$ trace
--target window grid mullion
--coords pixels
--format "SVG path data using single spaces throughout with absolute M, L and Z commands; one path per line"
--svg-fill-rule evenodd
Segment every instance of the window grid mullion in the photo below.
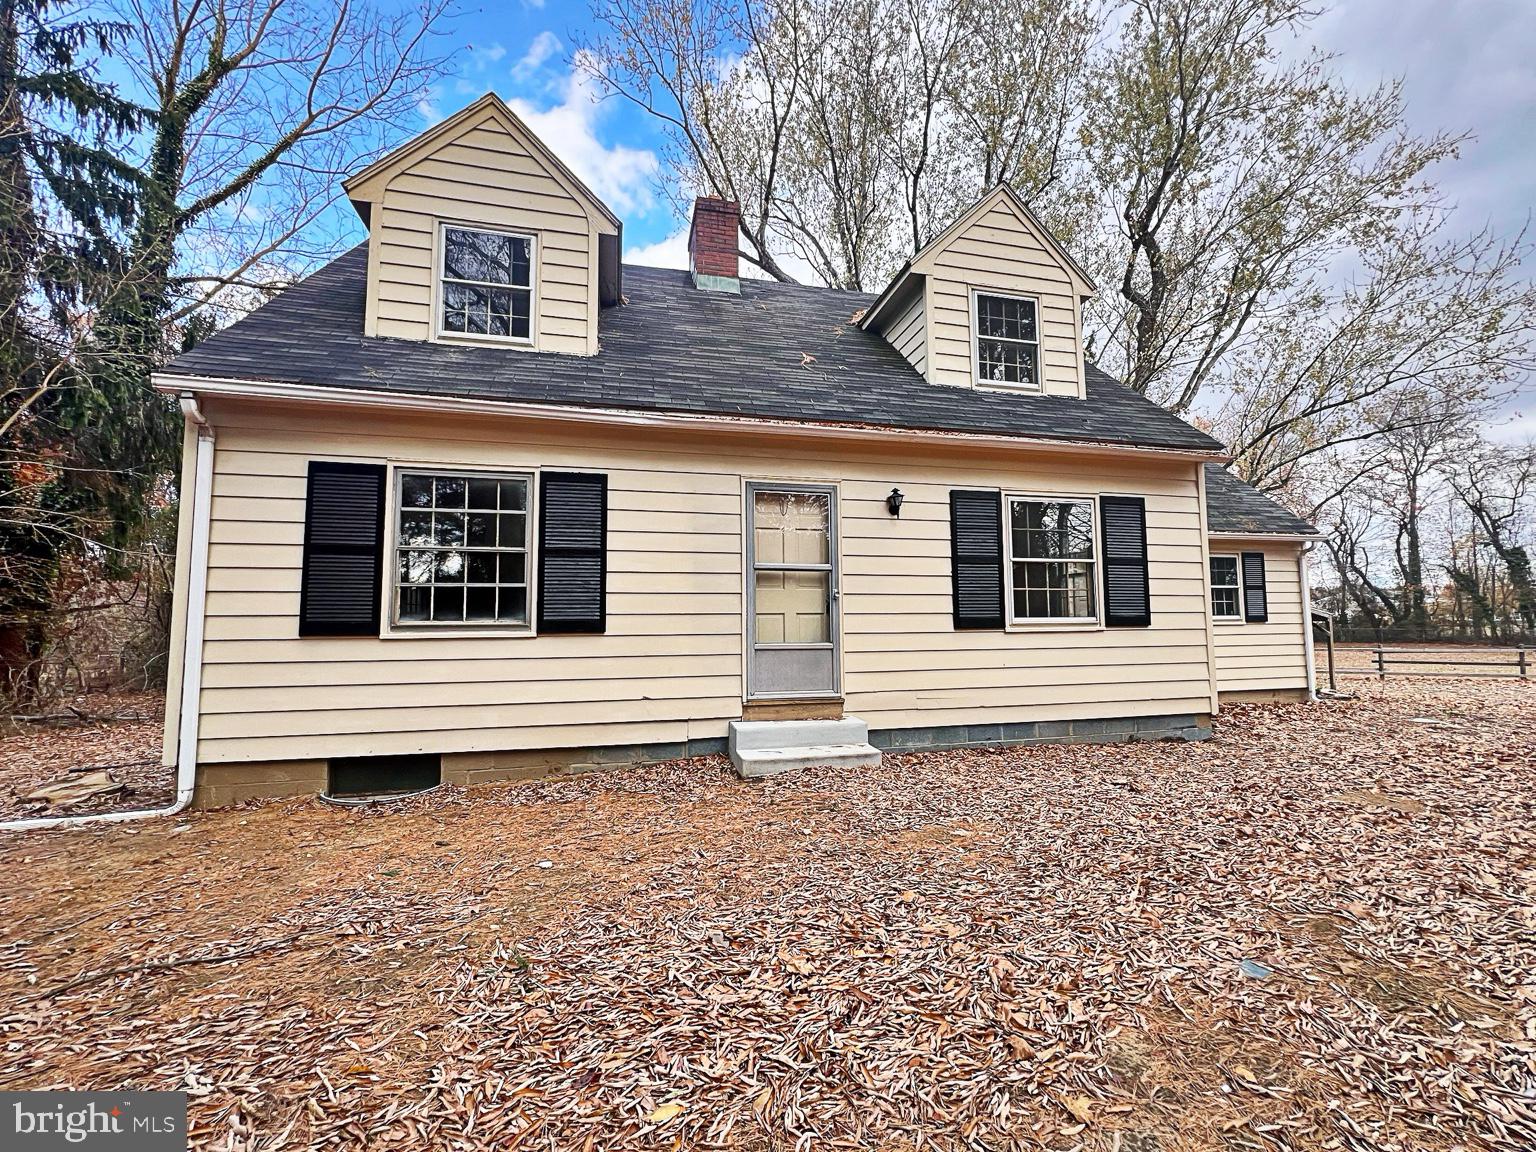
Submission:
M 1009 618 L 1017 623 L 1088 622 L 1098 620 L 1096 503 L 1090 498 L 1009 497 L 1005 502 L 1008 537 Z M 1052 538 L 1064 544 L 1070 540 L 1074 527 L 1070 512 L 1052 526 L 1045 523 L 1044 508 L 1086 509 L 1084 556 L 1020 556 L 1013 549 L 1019 535 Z M 1041 518 L 1032 525 L 1026 510 L 1023 526 L 1016 526 L 1015 517 L 1018 509 L 1040 508 Z M 1049 576 L 1053 565 L 1060 570 L 1059 582 L 1053 584 Z M 1053 600 L 1064 610 L 1059 613 L 1050 611 Z M 1085 611 L 1075 611 L 1074 602 L 1080 600 Z M 1032 571 L 1019 565 L 1043 566 Z M 1026 611 L 1019 611 L 1021 593 Z M 1035 606 L 1045 609 L 1041 612 L 1028 610 Z
M 395 624 L 404 626 L 469 624 L 505 627 L 527 627 L 531 612 L 528 594 L 530 577 L 528 527 L 529 476 L 521 474 L 400 470 L 396 484 L 396 526 L 393 611 Z M 469 544 L 472 518 L 491 517 L 492 540 L 500 532 L 500 517 L 521 517 L 522 544 Z M 427 517 L 429 540 L 411 543 L 402 539 L 406 516 Z M 516 557 L 503 580 L 504 563 L 498 559 L 479 579 L 472 579 L 473 557 Z M 459 579 L 439 579 L 438 565 L 445 554 L 463 558 Z M 442 517 L 457 517 L 456 531 L 463 536 L 459 543 L 438 542 Z M 427 562 L 424 581 L 411 581 L 401 578 L 412 570 L 411 553 L 421 553 Z M 407 504 L 404 492 L 413 485 L 426 502 Z M 456 480 L 459 495 L 444 504 L 444 488 L 452 488 Z M 489 603 L 481 603 L 471 617 L 472 598 L 489 594 Z M 493 493 L 475 492 L 475 484 L 493 483 Z M 508 595 L 522 593 L 521 612 Z M 508 484 L 521 488 L 521 496 L 508 494 Z M 416 601 L 407 614 L 408 597 Z M 522 507 L 506 506 L 509 499 Z

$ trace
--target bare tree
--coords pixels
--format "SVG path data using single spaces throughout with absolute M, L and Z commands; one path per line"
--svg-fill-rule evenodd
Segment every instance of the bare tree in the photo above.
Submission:
M 1087 164 L 1105 216 L 1118 219 L 1122 230 L 1112 249 L 1092 255 L 1104 279 L 1118 290 L 1099 299 L 1096 322 L 1105 330 L 1104 349 L 1131 386 L 1184 413 L 1230 357 L 1249 343 L 1254 327 L 1307 304 L 1341 258 L 1388 229 L 1401 212 L 1433 199 L 1423 175 L 1431 164 L 1456 155 L 1457 137 L 1415 138 L 1405 130 L 1400 86 L 1389 83 L 1359 96 L 1346 89 L 1319 56 L 1287 65 L 1280 46 L 1315 13 L 1306 0 L 1128 0 L 1118 43 L 1094 75 L 1083 124 Z
M 419 6 L 393 9 L 347 0 L 113 0 L 114 9 L 135 32 L 129 67 L 154 116 L 152 134 L 143 142 L 147 191 L 125 258 L 136 299 L 115 298 L 103 312 L 108 326 L 145 314 L 157 325 L 186 318 L 234 285 L 270 290 L 334 254 L 337 238 L 319 225 L 340 194 L 340 179 L 382 153 L 444 65 L 435 45 L 449 0 L 420 0 Z M 142 354 L 151 346 L 142 340 L 126 340 L 123 348 Z
M 1287 488 L 1301 469 L 1335 449 L 1430 423 L 1470 419 L 1484 411 L 1531 368 L 1536 327 L 1536 288 L 1522 276 L 1521 262 L 1530 250 L 1521 238 L 1504 242 L 1485 230 L 1469 237 L 1444 237 L 1445 217 L 1437 210 L 1411 231 L 1393 231 L 1357 253 L 1362 266 L 1358 280 L 1332 292 L 1320 284 L 1254 325 L 1248 345 L 1227 354 L 1213 413 L 1214 430 L 1230 445 L 1245 479 L 1268 491 Z
M 741 206 L 745 257 L 775 279 L 792 280 L 775 257 L 772 242 L 790 128 L 805 83 L 804 68 L 817 49 L 804 9 L 795 3 L 670 0 L 597 0 L 592 15 L 605 34 L 586 43 L 574 59 L 602 85 L 658 118 L 668 130 L 667 166 L 675 178 L 661 189 L 676 204 L 699 192 L 736 200 Z
M 727 197 L 741 203 L 743 256 L 775 279 L 792 280 L 785 258 L 795 255 L 825 284 L 866 290 L 883 286 L 901 262 L 993 184 L 1009 180 L 1027 196 L 1048 197 L 1070 168 L 1071 130 L 1093 26 L 1086 0 L 643 0 L 597 0 L 594 12 L 600 33 L 582 45 L 575 61 L 603 86 L 656 116 L 668 131 L 666 194 L 679 204 L 697 191 Z
M 1533 574 L 1530 546 L 1536 527 L 1536 446 L 1517 447 L 1489 447 L 1481 452 L 1462 454 L 1451 473 L 1455 491 L 1503 565 L 1512 590 L 1520 629 L 1527 633 L 1536 633 L 1536 579 Z

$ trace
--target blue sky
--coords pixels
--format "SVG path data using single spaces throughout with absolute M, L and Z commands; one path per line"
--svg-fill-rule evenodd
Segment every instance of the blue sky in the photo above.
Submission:
M 466 4 L 450 38 L 462 44 L 456 71 L 437 85 L 422 108 L 422 126 L 450 114 L 492 89 L 505 98 L 543 140 L 624 220 L 627 261 L 684 265 L 687 256 L 677 237 L 683 227 L 656 193 L 663 140 L 654 120 L 621 98 L 596 99 L 597 93 L 571 66 L 580 35 L 593 27 L 587 4 L 547 0 L 508 0 L 500 4 Z

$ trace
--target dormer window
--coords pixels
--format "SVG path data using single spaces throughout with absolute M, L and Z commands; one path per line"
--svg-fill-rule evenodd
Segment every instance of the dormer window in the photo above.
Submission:
M 978 293 L 974 295 L 976 383 L 1034 390 L 1040 388 L 1038 305 L 1034 298 Z
M 531 344 L 535 247 L 533 236 L 448 225 L 442 226 L 439 331 L 444 337 Z

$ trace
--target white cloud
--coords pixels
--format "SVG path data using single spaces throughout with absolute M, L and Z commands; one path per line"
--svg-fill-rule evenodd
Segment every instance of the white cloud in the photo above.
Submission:
M 508 102 L 533 131 L 604 201 L 621 217 L 627 214 L 644 215 L 656 205 L 651 186 L 660 165 L 654 152 L 618 144 L 608 147 L 598 138 L 597 131 L 607 106 L 599 102 L 591 80 L 577 67 L 573 67 L 557 86 L 558 102 L 544 109 L 523 98 Z
M 513 79 L 521 83 L 528 81 L 544 64 L 558 53 L 563 46 L 558 37 L 548 30 L 543 30 L 536 36 L 524 54 L 513 66 L 511 72 Z
M 1536 413 L 1528 412 L 1524 413 L 1518 412 L 1509 413 L 1505 419 L 1490 422 L 1485 426 L 1488 438 L 1498 443 L 1509 444 L 1536 443 Z
M 439 102 L 442 95 L 441 89 L 436 86 L 429 86 L 423 93 L 416 105 L 417 111 L 428 126 L 435 125 L 444 118 Z
M 684 269 L 688 268 L 688 226 L 684 225 L 680 230 L 655 243 L 627 249 L 622 256 L 626 263 L 650 267 Z
M 469 50 L 471 62 L 476 71 L 485 71 L 490 65 L 498 63 L 505 57 L 507 50 L 500 42 L 494 42 L 489 45 L 482 47 L 471 46 Z

